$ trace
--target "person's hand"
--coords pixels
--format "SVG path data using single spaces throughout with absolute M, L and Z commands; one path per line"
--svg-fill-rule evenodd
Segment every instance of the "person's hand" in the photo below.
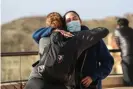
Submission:
M 63 36 L 67 37 L 71 37 L 74 36 L 72 33 L 62 30 L 60 32 Z
M 81 82 L 85 87 L 89 87 L 89 86 L 92 82 L 93 81 L 91 77 L 88 76 L 84 78 L 81 80 Z
M 53 32 L 60 32 L 60 29 L 54 29 Z
M 75 36 L 71 33 L 63 30 L 57 29 L 53 30 L 55 32 L 60 32 L 63 36 L 68 37 L 70 37 Z

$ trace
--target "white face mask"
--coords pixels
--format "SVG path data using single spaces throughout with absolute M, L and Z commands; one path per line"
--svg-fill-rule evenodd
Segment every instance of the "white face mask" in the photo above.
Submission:
M 72 21 L 66 24 L 67 26 L 67 30 L 71 32 L 74 32 L 81 31 L 81 25 L 79 20 L 75 21 Z

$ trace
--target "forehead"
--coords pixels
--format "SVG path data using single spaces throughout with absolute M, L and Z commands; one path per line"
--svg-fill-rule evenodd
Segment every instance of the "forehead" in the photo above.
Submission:
M 79 18 L 78 15 L 72 12 L 66 14 L 66 18 L 71 18 L 75 17 Z

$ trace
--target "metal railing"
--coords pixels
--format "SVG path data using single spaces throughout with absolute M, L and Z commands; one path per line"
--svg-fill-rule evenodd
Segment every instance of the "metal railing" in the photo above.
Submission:
M 1 57 L 14 56 L 27 56 L 34 55 L 38 55 L 38 51 L 32 51 L 30 52 L 3 52 L 1 53 Z M 7 81 L 1 82 L 2 84 L 5 83 L 18 82 L 26 82 L 28 80 L 17 80 L 13 81 Z M 113 49 L 109 50 L 109 52 L 116 53 L 116 52 L 120 52 L 122 50 L 118 49 Z M 114 75 L 120 75 L 118 74 L 111 74 Z
M 38 51 L 32 51 L 30 52 L 2 52 L 1 54 L 2 58 L 4 56 L 21 56 L 34 55 L 38 55 Z M 112 53 L 120 52 L 122 50 L 118 49 L 110 49 L 109 52 L 114 52 Z

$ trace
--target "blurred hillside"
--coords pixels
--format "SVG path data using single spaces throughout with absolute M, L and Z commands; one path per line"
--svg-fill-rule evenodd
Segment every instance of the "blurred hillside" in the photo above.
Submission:
M 21 18 L 8 23 L 2 25 L 1 36 L 1 51 L 4 52 L 15 52 L 30 51 L 34 51 L 38 50 L 37 44 L 33 41 L 32 36 L 33 32 L 37 29 L 41 27 L 44 27 L 45 25 L 45 17 L 28 17 L 24 18 Z M 109 32 L 113 32 L 115 28 L 116 24 L 117 17 L 106 17 L 106 18 L 98 20 L 89 20 L 83 21 L 83 25 L 84 24 L 90 28 L 98 27 L 99 26 L 106 27 L 111 31 Z M 130 25 L 133 29 L 133 14 L 127 14 L 123 16 L 125 17 L 130 21 Z

